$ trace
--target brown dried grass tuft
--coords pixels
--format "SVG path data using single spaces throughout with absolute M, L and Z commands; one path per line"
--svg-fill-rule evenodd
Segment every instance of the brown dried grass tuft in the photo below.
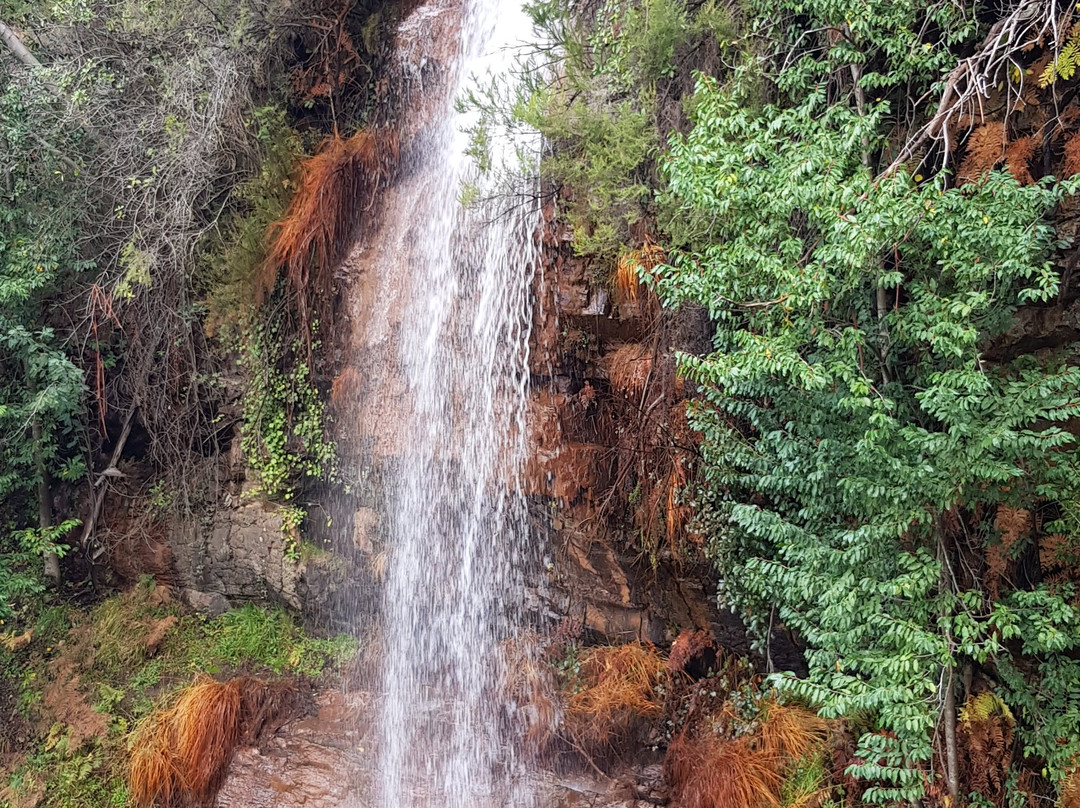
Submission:
M 272 225 L 269 232 L 271 244 L 266 262 L 256 286 L 257 302 L 262 302 L 272 290 L 280 270 L 284 269 L 291 292 L 295 295 L 301 324 L 306 328 L 310 320 L 309 294 L 320 300 L 329 300 L 333 267 L 345 256 L 359 213 L 370 208 L 375 194 L 396 163 L 399 151 L 396 132 L 361 130 L 347 139 L 336 133 L 325 141 L 316 154 L 301 165 L 298 189 L 282 220 Z
M 692 740 L 681 734 L 669 746 L 664 765 L 666 777 L 682 808 L 779 808 L 782 780 L 780 760 L 752 742 L 751 735 L 728 741 L 714 736 Z
M 614 738 L 627 733 L 639 718 L 652 718 L 661 714 L 664 705 L 656 689 L 667 673 L 665 661 L 651 644 L 631 643 L 619 646 L 601 646 L 588 649 L 581 655 L 579 676 L 574 684 L 579 688 L 569 698 L 566 709 L 566 725 L 577 742 L 592 746 L 610 743 Z
M 143 721 L 136 729 L 132 736 L 128 775 L 128 787 L 133 803 L 140 808 L 156 805 L 165 807 L 175 805 L 183 791 L 183 778 L 175 760 L 170 742 L 171 734 L 169 727 L 163 722 L 161 714 L 155 713 Z
M 154 712 L 140 723 L 131 736 L 128 778 L 129 791 L 134 805 L 143 808 L 210 804 L 216 795 L 236 749 L 243 739 L 253 741 L 296 703 L 298 692 L 294 685 L 284 682 L 270 684 L 247 677 L 220 683 L 208 677 L 201 677 L 178 693 L 170 707 Z
M 651 354 L 645 346 L 638 343 L 628 343 L 614 351 L 605 359 L 612 388 L 626 396 L 633 397 L 640 396 L 647 386 L 653 362 Z
M 662 247 L 655 243 L 650 239 L 646 239 L 641 248 L 632 250 L 620 256 L 617 264 L 615 278 L 617 290 L 625 300 L 635 304 L 638 300 L 641 288 L 641 278 L 639 272 L 649 273 L 657 266 L 665 262 L 666 255 Z
M 798 761 L 807 757 L 813 750 L 820 749 L 828 739 L 830 727 L 827 721 L 808 709 L 796 706 L 786 706 L 771 700 L 765 708 L 760 729 L 761 747 L 770 756 L 789 761 Z

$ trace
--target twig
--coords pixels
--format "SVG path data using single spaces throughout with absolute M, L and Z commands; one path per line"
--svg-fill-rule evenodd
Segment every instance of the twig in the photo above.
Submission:
M 84 527 L 80 542 L 81 548 L 86 548 L 92 536 L 104 502 L 108 487 L 100 484 L 105 480 L 105 474 L 100 474 L 95 482 L 96 491 L 91 512 Z M 137 407 L 133 407 L 128 413 L 106 470 L 116 467 L 131 431 L 132 423 Z

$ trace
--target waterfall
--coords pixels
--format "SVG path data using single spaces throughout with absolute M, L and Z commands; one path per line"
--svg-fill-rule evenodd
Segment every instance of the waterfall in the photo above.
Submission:
M 397 434 L 394 463 L 384 482 L 388 516 L 388 555 L 379 623 L 381 678 L 372 753 L 377 755 L 375 804 L 389 808 L 527 808 L 529 801 L 513 739 L 511 707 L 501 693 L 504 645 L 519 625 L 529 558 L 526 510 L 519 479 L 525 452 L 530 294 L 539 211 L 534 194 L 494 194 L 467 154 L 469 115 L 454 105 L 473 77 L 504 76 L 511 70 L 515 54 L 508 47 L 532 29 L 522 10 L 497 0 L 436 0 L 418 8 L 403 23 L 399 37 L 411 44 L 397 57 L 423 82 L 429 47 L 440 49 L 442 75 L 434 105 L 416 136 L 423 146 L 411 153 L 402 171 L 413 178 L 386 228 L 394 232 L 382 245 L 407 254 L 394 276 L 383 281 L 383 294 L 402 315 L 383 335 L 387 362 L 396 365 L 405 387 L 393 409 L 374 416 L 394 421 L 384 426 Z M 497 139 L 490 144 L 496 161 L 510 161 L 514 145 Z M 462 204 L 462 188 L 478 186 L 480 202 Z M 434 26 L 439 15 L 450 15 L 461 24 Z M 434 30 L 458 41 L 433 43 Z

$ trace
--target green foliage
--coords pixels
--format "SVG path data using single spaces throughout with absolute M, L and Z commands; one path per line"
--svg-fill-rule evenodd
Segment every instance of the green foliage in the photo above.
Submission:
M 43 592 L 45 587 L 40 568 L 42 559 L 46 553 L 53 553 L 62 557 L 68 549 L 63 540 L 80 523 L 76 520 L 67 520 L 59 525 L 44 529 L 27 528 L 15 531 L 8 540 L 1 545 L 5 549 L 0 554 L 0 619 L 8 619 L 14 615 L 16 603 L 25 603 Z
M 1001 694 L 1018 719 L 1017 730 L 1024 756 L 1044 760 L 1050 773 L 1058 781 L 1075 766 L 1080 747 L 1080 665 L 1074 653 L 1080 646 L 1080 612 L 1069 602 L 1073 594 L 1071 585 L 1064 593 L 1053 593 L 1044 589 L 1012 593 L 997 609 L 993 620 L 1003 637 L 1020 643 L 1021 653 L 1015 657 L 1006 656 L 998 660 L 997 671 L 1003 685 Z
M 1038 82 L 1039 87 L 1044 88 L 1053 84 L 1059 79 L 1066 81 L 1072 78 L 1080 64 L 1080 24 L 1074 26 L 1069 36 L 1060 50 L 1046 67 L 1039 77 Z
M 680 55 L 693 51 L 703 40 L 729 35 L 728 17 L 715 3 L 707 3 L 692 16 L 682 0 L 646 0 L 640 4 L 613 0 L 604 4 L 590 23 L 582 23 L 564 0 L 547 0 L 529 6 L 534 22 L 562 50 L 561 74 L 553 81 L 542 80 L 516 104 L 515 117 L 540 131 L 554 147 L 541 166 L 542 173 L 566 188 L 561 200 L 567 207 L 564 213 L 574 229 L 574 246 L 577 253 L 612 258 L 630 241 L 630 227 L 645 219 L 650 203 L 654 159 L 662 138 L 658 126 L 658 85 L 676 74 Z
M 335 446 L 325 436 L 325 407 L 319 391 L 313 384 L 303 341 L 298 338 L 289 346 L 281 346 L 282 315 L 269 313 L 266 320 L 251 325 L 245 348 L 244 365 L 248 371 L 250 388 L 244 399 L 242 447 L 249 464 L 258 475 L 260 484 L 255 494 L 288 500 L 294 496 L 296 484 L 305 479 L 318 479 L 333 475 Z M 314 342 L 311 349 L 317 351 L 319 343 Z
M 42 693 L 57 672 L 50 662 L 62 647 L 64 676 L 74 670 L 83 699 L 108 718 L 108 733 L 73 749 L 66 726 L 57 722 L 46 735 L 26 744 L 27 759 L 6 782 L 0 781 L 0 805 L 4 805 L 6 785 L 14 795 L 27 796 L 44 786 L 43 808 L 81 808 L 127 804 L 122 772 L 127 731 L 175 689 L 189 684 L 194 674 L 320 676 L 340 668 L 356 653 L 356 639 L 345 636 L 322 639 L 307 634 L 284 609 L 244 606 L 215 618 L 182 612 L 175 605 L 156 605 L 154 580 L 146 578 L 133 591 L 107 599 L 85 615 L 62 606 L 42 610 L 35 624 L 32 646 L 10 656 L 0 645 L 0 676 L 21 684 L 23 713 L 28 720 L 41 722 Z
M 37 804 L 44 808 L 84 808 L 94 806 L 123 808 L 127 803 L 127 789 L 120 769 L 114 763 L 117 753 L 115 745 L 95 743 L 81 750 L 69 750 L 66 739 L 50 736 L 44 749 L 33 754 L 12 776 L 9 786 L 15 794 L 26 795 L 42 789 L 42 799 Z
M 271 104 L 254 110 L 248 125 L 253 132 L 259 151 L 259 172 L 241 184 L 233 193 L 233 205 L 222 233 L 207 244 L 207 252 L 201 259 L 208 309 L 207 330 L 229 343 L 244 343 L 245 331 L 256 317 L 256 302 L 267 253 L 266 237 L 270 226 L 282 218 L 295 190 L 293 179 L 299 157 L 305 152 L 300 136 L 291 126 L 285 108 Z
M 202 637 L 181 637 L 189 668 L 200 671 L 213 671 L 227 666 L 236 669 L 242 667 L 257 671 L 263 669 L 279 674 L 288 673 L 313 677 L 319 676 L 329 665 L 345 661 L 355 653 L 356 643 L 351 637 L 341 636 L 330 639 L 319 639 L 308 636 L 283 609 L 264 609 L 249 605 L 225 614 L 201 627 Z
M 68 522 L 58 528 L 35 532 L 28 528 L 38 525 L 38 485 L 44 475 L 77 480 L 84 470 L 81 456 L 83 376 L 44 313 L 51 298 L 67 279 L 89 268 L 75 256 L 71 213 L 57 206 L 65 185 L 53 154 L 47 152 L 39 159 L 31 158 L 37 132 L 36 113 L 43 101 L 37 93 L 10 81 L 0 95 L 0 153 L 6 168 L 4 184 L 0 188 L 0 431 L 5 436 L 0 446 L 0 618 L 9 616 L 16 603 L 41 591 L 40 559 L 47 552 L 57 552 L 65 534 L 77 523 Z
M 754 5 L 757 29 L 790 42 L 783 68 L 771 74 L 774 103 L 749 103 L 764 62 L 735 70 L 726 84 L 701 77 L 690 134 L 672 138 L 662 207 L 673 258 L 650 279 L 666 305 L 704 305 L 717 326 L 712 355 L 681 357 L 681 370 L 702 392 L 692 420 L 705 439 L 700 518 L 723 576 L 723 595 L 763 635 L 773 611 L 807 643 L 808 678 L 778 675 L 776 685 L 811 702 L 826 716 L 871 715 L 849 773 L 868 781 L 867 802 L 917 801 L 923 793 L 938 722 L 941 678 L 967 660 L 1025 669 L 1003 646 L 1004 607 L 954 583 L 955 555 L 943 515 L 993 514 L 996 505 L 1072 502 L 1080 491 L 1080 457 L 1064 423 L 1077 414 L 1080 370 L 1052 357 L 1023 356 L 992 366 L 984 356 L 987 344 L 1006 330 L 1017 305 L 1054 299 L 1059 280 L 1048 258 L 1058 245 L 1047 214 L 1076 185 L 1049 181 L 1022 188 L 1009 174 L 992 174 L 979 184 L 953 188 L 945 174 L 921 183 L 903 170 L 881 177 L 874 166 L 896 124 L 892 110 L 956 62 L 951 47 L 971 40 L 976 26 L 954 6 L 827 1 Z M 1020 736 L 1058 772 L 1080 748 L 1050 749 L 1049 736 L 1077 737 L 1068 696 L 1054 684 L 1059 712 L 1035 714 L 1033 705 L 1054 694 L 1028 690 L 1028 708 L 1019 709 Z M 1034 631 L 1046 651 L 1061 654 L 1071 619 L 1057 606 Z M 876 100 L 837 94 L 831 77 L 850 65 Z M 1055 656 L 1040 681 L 1071 681 L 1073 663 Z M 822 50 L 811 33 L 830 26 L 846 32 Z M 1015 712 L 1030 678 L 1018 674 L 1007 700 Z M 933 42 L 917 38 L 926 29 L 936 31 Z

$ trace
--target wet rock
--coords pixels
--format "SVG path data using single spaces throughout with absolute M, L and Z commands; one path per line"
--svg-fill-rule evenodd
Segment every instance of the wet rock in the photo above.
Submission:
M 362 734 L 357 731 L 357 715 L 368 709 L 368 699 L 360 694 L 345 695 L 335 690 L 321 694 L 317 699 L 317 712 L 284 725 L 257 748 L 247 748 L 237 751 L 216 801 L 217 808 L 337 808 L 346 804 L 367 804 L 360 796 L 371 791 Z

